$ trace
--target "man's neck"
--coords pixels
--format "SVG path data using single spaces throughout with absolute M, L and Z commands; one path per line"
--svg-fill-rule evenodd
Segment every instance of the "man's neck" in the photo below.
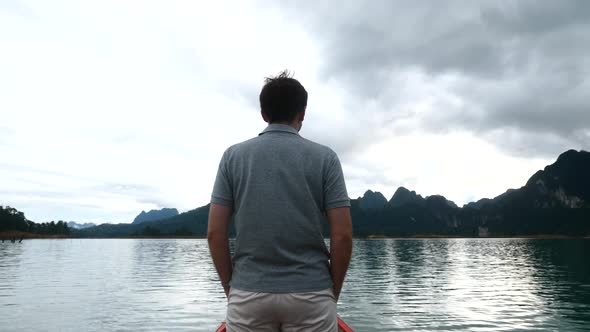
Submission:
M 301 124 L 297 121 L 289 122 L 283 121 L 285 122 L 275 122 L 269 123 L 269 125 L 273 124 L 277 124 L 286 125 L 291 127 L 297 130 L 298 132 L 301 128 Z

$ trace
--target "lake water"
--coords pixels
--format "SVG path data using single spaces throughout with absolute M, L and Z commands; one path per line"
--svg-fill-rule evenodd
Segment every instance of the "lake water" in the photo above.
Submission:
M 353 258 L 338 310 L 340 315 L 358 331 L 590 331 L 590 240 L 472 239 L 432 239 L 392 240 L 355 240 Z M 224 317 L 225 300 L 209 257 L 206 240 L 115 239 L 111 240 L 68 239 L 64 240 L 25 240 L 22 244 L 0 243 L 0 331 L 212 331 Z

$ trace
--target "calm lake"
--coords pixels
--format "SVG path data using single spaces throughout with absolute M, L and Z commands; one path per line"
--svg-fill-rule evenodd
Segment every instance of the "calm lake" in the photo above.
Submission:
M 392 239 L 388 240 L 355 240 L 353 259 L 338 309 L 340 315 L 358 331 L 590 331 L 590 240 L 474 239 Z M 115 239 L 111 240 L 66 239 L 62 240 L 26 240 L 21 243 L 0 242 L 0 331 L 213 331 L 224 317 L 225 299 L 209 257 L 206 240 Z

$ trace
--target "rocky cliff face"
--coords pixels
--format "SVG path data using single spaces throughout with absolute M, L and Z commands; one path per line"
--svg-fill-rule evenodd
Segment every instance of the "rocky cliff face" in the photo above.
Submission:
M 527 197 L 534 206 L 539 208 L 556 207 L 577 208 L 590 207 L 590 153 L 585 151 L 580 151 L 570 150 L 561 154 L 555 163 L 536 173 L 531 177 L 523 189 L 526 193 Z

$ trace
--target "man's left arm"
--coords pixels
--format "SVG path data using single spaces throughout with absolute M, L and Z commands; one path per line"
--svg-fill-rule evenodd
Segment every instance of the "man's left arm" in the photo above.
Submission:
M 207 235 L 208 243 L 210 252 L 213 262 L 221 281 L 226 296 L 229 296 L 229 284 L 232 274 L 232 265 L 229 244 L 229 226 L 232 214 L 233 214 L 233 208 L 229 206 L 213 203 L 210 206 Z

